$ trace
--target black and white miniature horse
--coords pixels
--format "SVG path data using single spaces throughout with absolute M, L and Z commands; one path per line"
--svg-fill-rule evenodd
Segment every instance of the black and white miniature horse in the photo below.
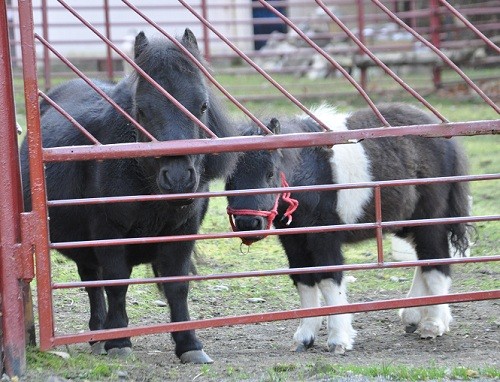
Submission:
M 116 160 L 48 163 L 46 169 L 48 198 L 52 200 L 112 196 L 187 193 L 208 190 L 208 181 L 218 177 L 224 177 L 236 163 L 236 154 L 192 155 L 152 158 L 132 158 Z M 124 203 L 57 207 L 50 208 L 50 234 L 53 242 L 196 234 L 206 212 L 208 199 Z M 208 86 L 199 68 L 173 43 L 164 38 L 149 40 L 141 31 L 135 39 L 135 63 L 208 127 L 219 137 L 232 135 L 229 120 Z M 152 263 L 156 275 L 163 276 L 188 275 L 194 242 L 183 242 L 66 249 L 61 252 L 76 262 L 81 280 L 128 279 L 133 267 L 141 263 Z M 139 74 L 135 73 L 115 85 L 95 81 L 96 84 L 159 141 L 204 138 L 205 134 L 198 126 Z M 66 83 L 52 90 L 48 95 L 61 106 L 103 144 L 125 143 L 145 140 L 142 134 L 126 119 L 82 80 L 77 79 Z M 90 302 L 90 330 L 127 327 L 128 321 L 125 304 L 127 286 L 105 287 L 107 303 L 102 288 L 87 288 Z M 89 140 L 53 108 L 42 101 L 43 147 L 53 147 L 92 144 Z M 176 354 L 183 362 L 206 363 L 211 361 L 193 331 L 173 332 Z M 187 300 L 188 282 L 163 283 L 162 289 L 170 307 L 171 321 L 189 321 Z M 106 350 L 108 354 L 127 355 L 131 350 L 130 338 L 120 338 L 94 344 L 93 351 L 98 353 Z M 21 152 L 24 192 L 27 208 L 31 206 L 27 146 L 24 142 Z M 187 28 L 180 43 L 201 60 L 196 38 Z
M 460 175 L 467 173 L 466 158 L 454 139 L 412 137 L 403 137 L 366 140 L 355 144 L 336 145 L 332 148 L 319 147 L 248 152 L 242 154 L 234 172 L 227 181 L 226 189 L 234 190 L 276 187 L 284 185 L 297 186 Z M 269 228 L 272 220 L 276 228 L 320 226 L 369 222 L 375 222 L 373 188 L 365 188 L 323 192 L 297 193 L 280 197 L 274 194 L 229 197 L 228 211 L 233 229 L 239 231 L 260 230 Z M 465 183 L 451 183 L 382 188 L 382 216 L 385 221 L 412 219 L 444 218 L 468 215 L 468 189 Z M 343 264 L 341 247 L 343 243 L 355 242 L 374 236 L 372 229 L 355 231 L 289 235 L 279 236 L 292 268 Z M 397 236 L 408 239 L 414 246 L 420 260 L 450 257 L 449 241 L 463 252 L 468 245 L 465 224 L 444 225 L 408 227 L 394 231 Z M 298 291 L 302 308 L 319 307 L 321 292 L 327 306 L 347 304 L 346 292 L 341 272 L 330 273 L 291 275 Z M 433 338 L 447 332 L 452 319 L 448 305 L 442 305 L 402 309 L 400 314 L 408 332 L 419 331 L 422 338 Z M 348 114 L 341 114 L 331 107 L 323 105 L 313 112 L 326 126 L 335 131 L 361 129 L 380 126 L 379 120 L 371 110 L 363 110 Z M 447 294 L 450 286 L 450 271 L 448 265 L 417 267 L 409 297 Z M 351 314 L 328 316 L 328 346 L 331 351 L 341 353 L 352 348 L 356 333 L 351 324 Z M 438 123 L 435 118 L 411 106 L 400 104 L 388 104 L 380 106 L 380 111 L 392 126 Z M 276 134 L 284 134 L 322 131 L 318 124 L 307 115 L 277 120 L 273 118 L 268 127 Z M 298 351 L 312 346 L 322 322 L 321 316 L 302 319 L 294 337 Z M 260 134 L 256 127 L 250 126 L 245 135 Z M 242 238 L 247 245 L 261 237 Z

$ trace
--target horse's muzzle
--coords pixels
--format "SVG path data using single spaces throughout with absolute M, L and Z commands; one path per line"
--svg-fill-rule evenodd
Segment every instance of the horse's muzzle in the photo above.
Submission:
M 234 219 L 235 226 L 238 231 L 243 231 L 262 230 L 267 229 L 266 225 L 267 221 L 263 217 L 259 216 L 235 216 Z
M 170 200 L 168 203 L 174 206 L 186 206 L 192 204 L 194 200 L 193 198 L 188 198 L 186 199 L 180 199 Z
M 267 224 L 267 219 L 261 216 L 251 216 L 243 215 L 241 216 L 234 216 L 234 227 L 236 231 L 246 231 L 263 230 L 268 229 Z M 241 238 L 244 244 L 249 245 L 253 243 L 261 240 L 265 238 L 265 235 L 261 235 L 259 236 L 247 236 Z
M 179 193 L 188 193 L 195 192 L 198 184 L 198 178 L 195 171 L 192 167 L 180 169 L 173 169 L 166 166 L 160 169 L 157 176 L 157 183 L 159 188 L 162 193 L 170 194 Z M 182 199 L 186 201 L 182 204 L 188 204 L 192 202 L 192 199 Z

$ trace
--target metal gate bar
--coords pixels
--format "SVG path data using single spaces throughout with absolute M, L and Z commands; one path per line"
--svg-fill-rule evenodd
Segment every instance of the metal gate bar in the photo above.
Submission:
M 89 331 L 85 333 L 58 336 L 53 338 L 53 346 L 58 346 L 80 342 L 97 341 L 128 336 L 148 335 L 161 333 L 204 328 L 247 324 L 308 317 L 347 313 L 352 313 L 383 310 L 417 306 L 422 306 L 449 303 L 490 300 L 500 298 L 500 290 L 490 290 L 492 291 L 473 292 L 438 296 L 416 297 L 393 300 L 388 300 L 354 303 L 344 306 L 327 306 L 319 308 L 301 309 L 286 311 L 277 311 L 265 313 L 250 314 L 230 317 L 224 317 L 163 324 L 157 324 L 145 326 L 130 327 L 126 329 L 116 329 Z

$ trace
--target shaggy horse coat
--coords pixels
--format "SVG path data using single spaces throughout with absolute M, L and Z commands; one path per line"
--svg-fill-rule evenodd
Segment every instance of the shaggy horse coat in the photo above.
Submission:
M 49 200 L 115 196 L 185 193 L 208 191 L 208 181 L 226 175 L 235 163 L 236 154 L 192 155 L 152 158 L 131 158 L 115 160 L 48 163 L 46 167 L 46 186 Z M 180 200 L 55 207 L 50 208 L 50 240 L 54 242 L 196 234 L 207 209 L 208 199 Z M 230 124 L 223 110 L 207 85 L 199 68 L 173 43 L 163 38 L 149 40 L 142 32 L 137 35 L 135 43 L 135 63 L 219 137 L 232 136 Z M 83 281 L 121 279 L 129 279 L 133 266 L 143 263 L 152 263 L 156 275 L 163 276 L 188 275 L 194 241 L 185 242 L 129 245 L 66 249 L 60 252 L 77 263 L 79 275 Z M 135 73 L 116 84 L 94 82 L 159 141 L 204 138 L 205 134 L 198 126 L 140 75 Z M 52 90 L 48 95 L 54 100 L 103 144 L 129 143 L 144 140 L 143 135 L 124 117 L 82 80 L 78 79 L 66 83 Z M 102 288 L 87 288 L 90 302 L 90 330 L 127 327 L 128 323 L 125 302 L 127 286 L 105 287 L 107 305 Z M 41 102 L 42 121 L 43 147 L 54 147 L 92 144 L 87 138 L 47 103 Z M 202 351 L 202 345 L 192 330 L 172 333 L 176 355 L 184 362 L 204 363 L 212 360 Z M 171 321 L 189 321 L 187 301 L 188 282 L 164 283 L 161 287 L 170 307 Z M 130 352 L 131 342 L 129 338 L 121 338 L 93 344 L 93 351 L 125 355 Z M 23 143 L 21 151 L 22 172 L 26 205 L 29 210 L 31 204 L 27 144 Z M 187 28 L 180 42 L 193 54 L 201 60 L 196 38 Z
M 455 139 L 403 136 L 390 138 L 369 139 L 353 144 L 336 145 L 332 148 L 318 147 L 258 151 L 242 153 L 235 171 L 228 180 L 225 188 L 232 190 L 278 187 L 283 185 L 280 174 L 284 175 L 290 186 L 298 186 L 461 175 L 466 174 L 466 159 Z M 334 191 L 292 193 L 291 197 L 299 202 L 289 225 L 290 214 L 295 207 L 290 205 L 290 197 L 282 197 L 278 202 L 275 194 L 228 197 L 228 211 L 234 229 L 238 231 L 261 230 L 268 226 L 267 218 L 272 217 L 275 228 L 320 226 L 371 222 L 375 221 L 374 195 L 372 187 Z M 446 183 L 382 188 L 382 216 L 384 221 L 468 216 L 468 189 L 465 183 Z M 354 230 L 308 234 L 280 235 L 280 239 L 292 268 L 343 264 L 341 245 L 373 237 L 375 230 Z M 398 236 L 411 242 L 420 260 L 450 257 L 449 241 L 463 253 L 468 245 L 465 224 L 440 225 L 397 228 L 390 230 Z M 290 275 L 299 292 L 302 308 L 319 307 L 321 293 L 327 305 L 348 304 L 341 271 L 323 273 Z M 403 309 L 400 313 L 408 331 L 419 330 L 421 336 L 426 338 L 440 336 L 449 329 L 451 315 L 447 305 Z M 348 114 L 341 114 L 331 107 L 324 105 L 312 112 L 327 126 L 335 131 L 371 128 L 380 126 L 380 122 L 373 112 L 367 109 Z M 417 267 L 409 296 L 423 296 L 447 294 L 450 286 L 450 273 L 448 265 Z M 411 106 L 400 104 L 386 104 L 378 108 L 392 126 L 440 123 L 435 118 Z M 339 353 L 352 348 L 355 332 L 352 327 L 350 314 L 328 316 L 329 349 Z M 294 117 L 273 118 L 268 127 L 276 134 L 285 134 L 323 131 L 311 117 L 302 115 Z M 294 337 L 298 350 L 311 347 L 322 322 L 322 317 L 303 318 Z M 257 128 L 250 125 L 245 135 L 261 134 Z M 263 237 L 243 238 L 248 244 Z M 274 203 L 278 203 L 276 214 L 272 213 Z

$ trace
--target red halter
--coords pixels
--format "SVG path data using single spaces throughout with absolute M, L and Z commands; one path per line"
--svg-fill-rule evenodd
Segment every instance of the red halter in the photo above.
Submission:
M 234 215 L 259 216 L 265 217 L 267 220 L 267 225 L 266 229 L 270 229 L 273 221 L 277 214 L 277 210 L 279 202 L 280 194 L 276 194 L 275 202 L 273 207 L 271 211 L 266 211 L 246 209 L 234 209 L 228 206 L 227 211 L 229 219 L 233 232 L 238 232 L 234 220 Z M 290 192 L 285 192 L 281 194 L 282 199 L 289 204 L 289 205 L 283 217 L 288 219 L 286 225 L 289 225 L 292 221 L 292 215 L 298 207 L 299 203 L 296 199 L 291 198 Z M 280 174 L 281 178 L 281 183 L 282 187 L 289 187 L 285 175 L 282 171 Z M 249 245 L 252 243 L 242 239 L 245 244 Z

